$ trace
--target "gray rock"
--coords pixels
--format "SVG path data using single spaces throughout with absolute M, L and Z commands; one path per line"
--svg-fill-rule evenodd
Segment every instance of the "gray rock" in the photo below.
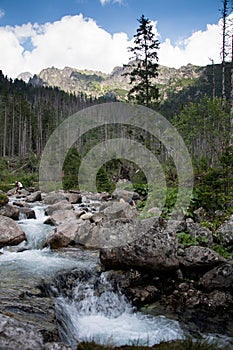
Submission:
M 58 226 L 48 239 L 48 243 L 52 249 L 57 249 L 63 247 L 65 247 L 72 243 L 75 243 L 75 236 L 76 238 L 78 228 L 82 220 L 78 220 L 74 219 L 76 220 L 70 220 L 67 222 L 65 222 Z
M 208 291 L 212 291 L 216 289 L 232 290 L 233 292 L 233 263 L 225 263 L 209 271 L 205 274 L 203 276 L 200 280 L 199 283 L 201 287 Z
M 131 219 L 135 218 L 138 214 L 136 209 L 132 207 L 127 203 L 117 202 L 113 202 L 111 205 L 104 209 L 104 211 L 103 211 L 106 218 L 106 220 L 115 220 L 120 218 L 124 218 Z
M 227 246 L 228 245 L 233 245 L 233 221 L 231 218 L 230 220 L 224 223 L 217 229 L 216 234 L 216 235 L 218 242 L 222 244 Z
M 0 215 L 6 216 L 14 220 L 18 220 L 19 218 L 19 209 L 14 206 L 10 204 L 6 204 L 6 205 L 0 208 Z
M 13 220 L 12 219 L 5 216 L 0 215 L 0 248 L 5 246 L 12 245 L 16 245 L 20 243 L 25 240 L 26 240 L 26 238 L 25 234 L 18 224 Z
M 112 198 L 115 199 L 120 200 L 122 198 L 125 202 L 129 203 L 133 200 L 137 200 L 141 198 L 140 197 L 136 192 L 124 190 L 124 189 L 117 188 L 113 191 L 112 196 Z
M 66 210 L 58 210 L 54 212 L 53 212 L 51 216 L 45 221 L 45 224 L 49 224 L 51 225 L 58 226 L 67 221 L 74 220 L 76 219 L 76 215 L 74 211 Z
M 67 201 L 66 197 L 63 193 L 59 192 L 52 192 L 48 194 L 44 197 L 44 199 L 43 200 L 45 204 L 51 205 L 56 203 L 59 202 L 63 201 Z
M 200 246 L 211 246 L 213 243 L 213 236 L 211 231 L 207 228 L 202 226 L 198 223 L 191 222 L 187 222 L 187 230 L 191 236 L 192 236 L 198 240 Z
M 34 349 L 39 350 L 44 350 L 43 343 L 43 339 L 41 334 L 37 331 L 35 327 L 25 322 L 22 322 L 10 317 L 0 314 L 0 348 L 3 350 L 30 350 Z
M 66 199 L 70 202 L 69 203 L 73 204 L 77 204 L 82 203 L 82 198 L 81 194 L 75 193 L 66 193 L 65 195 Z
M 66 201 L 60 201 L 58 202 L 53 204 L 49 206 L 45 209 L 45 214 L 50 216 L 51 215 L 55 212 L 59 210 L 59 211 L 72 210 L 73 208 L 73 206 L 69 203 Z
M 37 191 L 33 193 L 28 196 L 27 197 L 26 201 L 30 203 L 33 203 L 37 201 L 41 201 L 42 199 L 41 195 L 41 191 Z
M 189 268 L 204 267 L 214 267 L 221 264 L 223 262 L 225 262 L 225 259 L 219 255 L 219 254 L 207 247 L 195 246 L 190 246 L 184 250 L 184 254 L 183 255 L 179 257 L 179 259 L 181 266 L 184 266 Z
M 100 259 L 103 265 L 108 269 L 131 268 L 158 271 L 170 271 L 178 268 L 179 264 L 177 257 L 177 249 L 178 245 L 177 236 L 175 232 L 165 230 L 165 221 L 161 218 L 153 218 L 139 221 L 136 228 L 137 232 L 136 239 L 123 246 L 110 249 L 101 249 L 100 254 Z

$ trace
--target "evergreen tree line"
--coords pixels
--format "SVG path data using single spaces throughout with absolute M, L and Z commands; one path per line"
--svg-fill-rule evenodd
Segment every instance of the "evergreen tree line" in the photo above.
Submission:
M 31 152 L 37 155 L 41 154 L 48 139 L 51 134 L 60 123 L 66 118 L 78 111 L 89 106 L 107 101 L 110 98 L 102 98 L 98 99 L 89 97 L 83 93 L 77 95 L 65 93 L 57 88 L 45 87 L 35 87 L 20 80 L 15 80 L 9 79 L 3 75 L 2 71 L 0 71 L 0 123 L 1 127 L 0 132 L 0 157 L 28 156 Z

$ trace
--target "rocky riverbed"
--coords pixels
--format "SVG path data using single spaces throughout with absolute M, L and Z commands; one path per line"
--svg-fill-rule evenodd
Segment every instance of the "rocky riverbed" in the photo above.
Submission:
M 195 221 L 188 219 L 179 222 L 166 220 L 157 216 L 146 219 L 138 220 L 138 212 L 135 206 L 128 204 L 132 199 L 137 202 L 139 195 L 118 189 L 112 197 L 105 193 L 97 194 L 59 191 L 47 194 L 38 191 L 30 193 L 24 191 L 16 197 L 9 193 L 10 202 L 0 209 L 1 284 L 1 301 L 0 305 L 1 319 L 0 345 L 4 349 L 69 349 L 68 345 L 61 344 L 61 335 L 65 325 L 59 326 L 55 305 L 55 298 L 61 293 L 70 299 L 78 278 L 89 280 L 90 270 L 79 261 L 89 261 L 93 269 L 91 275 L 98 277 L 105 272 L 107 282 L 116 290 L 124 294 L 134 307 L 154 316 L 164 314 L 179 322 L 185 334 L 196 336 L 200 334 L 218 334 L 218 337 L 229 337 L 228 342 L 233 343 L 233 260 L 224 258 L 211 248 L 216 239 L 208 229 L 200 226 L 198 214 Z M 46 234 L 41 237 L 36 237 L 35 231 L 31 233 L 23 219 L 34 219 L 38 214 L 34 209 L 43 206 L 46 215 L 41 217 L 41 223 Z M 225 238 L 230 245 L 233 241 L 233 222 L 231 218 L 218 229 L 218 234 Z M 187 232 L 199 241 L 199 245 L 190 245 L 181 244 L 178 239 L 180 232 Z M 42 270 L 37 271 L 37 264 L 43 265 L 48 254 L 53 256 L 53 263 L 45 264 Z M 30 257 L 32 262 L 29 270 L 23 262 Z M 103 285 L 96 293 L 100 296 L 104 289 Z M 20 258 L 22 264 L 14 264 Z M 39 243 L 39 251 L 34 245 Z

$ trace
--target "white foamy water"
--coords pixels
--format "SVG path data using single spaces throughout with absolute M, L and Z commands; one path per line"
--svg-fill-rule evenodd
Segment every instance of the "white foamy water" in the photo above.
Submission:
M 183 332 L 178 322 L 174 320 L 169 319 L 164 316 L 151 316 L 135 311 L 131 305 L 121 293 L 113 291 L 111 286 L 102 275 L 101 282 L 101 288 L 105 291 L 98 292 L 93 285 L 86 283 L 78 282 L 73 294 L 73 301 L 69 300 L 63 297 L 58 298 L 56 302 L 57 317 L 61 326 L 60 330 L 61 338 L 73 347 L 80 341 L 95 341 L 102 344 L 110 343 L 116 345 L 145 345 L 150 346 L 165 341 L 184 338 Z

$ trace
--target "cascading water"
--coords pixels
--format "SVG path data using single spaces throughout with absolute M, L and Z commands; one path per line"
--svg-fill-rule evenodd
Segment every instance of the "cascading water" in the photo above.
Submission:
M 171 320 L 163 316 L 152 317 L 138 312 L 132 307 L 123 294 L 118 291 L 113 290 L 113 288 L 106 278 L 106 273 L 102 273 L 98 281 L 85 281 L 78 280 L 72 294 L 72 299 L 62 296 L 56 299 L 56 303 L 57 317 L 59 324 L 61 338 L 72 347 L 76 346 L 77 342 L 82 341 L 95 341 L 102 344 L 125 345 L 125 344 L 134 345 L 151 345 L 165 341 L 184 338 L 184 334 L 177 321 Z
M 51 283 L 51 290 L 56 296 L 55 304 L 56 308 L 56 316 L 61 339 L 75 348 L 77 343 L 83 340 L 94 340 L 99 343 L 120 345 L 129 344 L 151 345 L 164 341 L 184 338 L 184 333 L 179 323 L 164 316 L 151 316 L 135 310 L 122 293 L 114 289 L 107 279 L 107 272 L 99 273 L 99 267 L 98 251 L 84 251 L 78 248 L 58 251 L 52 251 L 49 247 L 43 248 L 48 237 L 53 229 L 50 225 L 43 224 L 46 218 L 44 205 L 39 204 L 31 206 L 35 213 L 37 219 L 28 219 L 24 216 L 20 217 L 19 224 L 25 232 L 27 240 L 15 247 L 5 247 L 0 255 L 0 276 L 2 291 L 12 292 L 11 288 L 24 290 L 25 281 L 35 281 L 29 284 L 34 288 L 42 280 L 48 277 L 47 281 L 52 282 L 57 273 L 63 274 L 74 269 L 82 272 L 85 278 L 77 278 L 72 290 L 65 293 Z M 87 203 L 86 207 L 94 205 L 92 203 Z M 98 205 L 94 209 L 98 212 Z M 78 205 L 73 206 L 78 209 Z

